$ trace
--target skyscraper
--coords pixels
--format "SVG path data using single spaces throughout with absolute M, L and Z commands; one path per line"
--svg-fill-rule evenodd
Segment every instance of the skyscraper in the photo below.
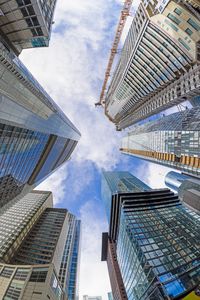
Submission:
M 80 137 L 80 133 L 31 74 L 11 50 L 8 49 L 4 44 L 0 42 L 0 208 L 12 199 L 18 196 L 22 196 L 32 189 L 65 162 L 69 159 Z
M 0 35 L 6 38 L 7 42 L 17 55 L 24 49 L 28 48 L 48 46 L 50 37 L 53 18 L 56 0 L 49 1 L 29 0 L 9 0 L 7 1 L 1 1 L 0 4 L 1 17 L 0 20 Z
M 76 299 L 68 297 L 68 291 L 64 285 L 67 280 L 67 276 L 74 278 L 74 275 L 70 273 L 72 270 L 66 274 L 62 274 L 63 283 L 59 279 L 59 274 L 65 263 L 69 261 L 71 267 L 74 262 L 75 243 L 79 243 L 80 237 L 77 233 L 77 226 L 70 232 L 70 219 L 72 216 L 66 209 L 52 208 L 52 197 L 50 192 L 34 191 L 23 198 L 17 201 L 10 207 L 8 207 L 2 215 L 1 220 L 6 232 L 0 236 L 1 248 L 4 252 L 8 249 L 1 260 L 3 262 L 0 267 L 0 298 L 15 296 L 15 299 L 34 299 L 34 295 L 37 295 L 38 299 L 63 299 Z M 65 251 L 65 246 L 71 233 L 74 241 L 72 248 L 67 254 Z M 74 293 L 77 294 L 77 282 L 71 282 L 71 288 L 74 283 Z M 73 264 L 73 270 L 77 278 L 78 269 L 77 265 Z M 16 245 L 11 252 L 9 248 L 10 244 Z M 76 251 L 76 259 L 78 262 L 80 252 Z M 80 232 L 80 222 L 73 217 L 78 224 Z
M 76 300 L 78 296 L 79 275 L 80 253 L 80 245 L 81 225 L 81 221 L 76 219 L 72 214 L 69 214 L 69 227 L 66 240 L 65 247 L 63 253 L 61 265 L 59 273 L 59 279 L 61 283 L 64 290 L 68 296 L 68 300 Z
M 165 179 L 165 183 L 168 187 L 172 188 L 177 191 L 180 199 L 184 201 L 185 204 L 189 205 L 190 208 L 194 209 L 199 212 L 200 212 L 200 177 L 192 176 L 188 174 L 174 172 L 173 170 L 166 175 Z
M 11 201 L 1 209 L 0 218 L 0 262 L 8 263 L 16 252 L 19 246 L 22 242 L 30 230 L 37 220 L 41 215 L 46 208 L 53 206 L 53 201 L 51 192 L 38 191 L 34 191 L 29 193 L 21 199 L 17 201 Z
M 196 107 L 196 108 L 175 113 L 157 120 L 149 122 L 139 126 L 138 125 L 134 126 L 132 131 L 125 137 L 123 138 L 121 151 L 126 154 L 128 154 L 153 162 L 193 174 L 200 175 L 200 121 L 200 108 Z
M 175 299 L 179 299 L 196 289 L 200 281 L 200 267 L 199 258 L 200 254 L 198 237 L 200 228 L 200 216 L 182 204 L 177 196 L 168 189 L 149 190 L 118 192 L 114 195 L 111 186 L 112 181 L 116 185 L 117 172 L 114 172 L 102 180 L 107 182 L 107 188 L 110 192 L 110 196 L 111 208 L 110 213 L 109 224 L 109 234 L 103 234 L 102 259 L 107 260 L 113 295 L 115 299 L 148 299 L 152 300 Z M 121 288 L 121 295 L 115 297 L 116 286 L 112 286 L 113 278 L 118 278 L 118 287 Z M 116 228 L 115 233 L 111 230 L 113 222 Z M 110 249 L 114 250 L 112 254 L 109 254 Z M 120 286 L 120 275 L 123 283 Z M 121 205 L 117 205 L 117 198 Z M 109 264 L 111 259 L 114 264 Z M 116 266 L 119 274 L 116 273 Z
M 156 3 L 157 1 L 143 1 L 140 5 L 134 17 L 125 42 L 124 46 L 105 99 L 105 112 L 111 121 L 115 123 L 118 131 L 163 110 L 200 94 L 199 85 L 199 51 L 198 45 L 200 38 L 199 32 L 200 28 L 199 14 L 193 11 L 192 5 L 188 5 L 185 1 L 164 1 L 166 5 L 161 13 L 154 12 L 149 8 L 151 3 Z M 148 5 L 143 5 L 147 2 Z

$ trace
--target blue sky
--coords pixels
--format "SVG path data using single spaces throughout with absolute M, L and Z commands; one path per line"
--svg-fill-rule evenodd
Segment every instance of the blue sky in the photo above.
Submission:
M 121 0 L 86 0 L 66 1 L 58 0 L 50 45 L 49 47 L 24 51 L 20 58 L 56 102 L 81 132 L 82 136 L 80 141 L 72 156 L 71 160 L 40 185 L 40 189 L 52 190 L 54 198 L 54 204 L 58 207 L 64 207 L 82 219 L 82 246 L 80 276 L 80 300 L 84 294 L 103 296 L 103 300 L 107 298 L 107 294 L 110 290 L 110 286 L 106 264 L 100 261 L 101 247 L 101 233 L 108 228 L 105 213 L 101 199 L 100 188 L 101 169 L 114 170 L 127 170 L 144 181 L 152 187 L 164 187 L 163 177 L 169 169 L 158 165 L 147 163 L 138 159 L 119 153 L 120 141 L 125 132 L 116 132 L 114 125 L 109 122 L 104 115 L 102 108 L 95 108 L 94 103 L 98 101 L 107 61 L 120 11 L 122 4 Z M 127 29 L 123 34 L 122 41 L 124 40 Z M 130 24 L 131 17 L 126 25 Z

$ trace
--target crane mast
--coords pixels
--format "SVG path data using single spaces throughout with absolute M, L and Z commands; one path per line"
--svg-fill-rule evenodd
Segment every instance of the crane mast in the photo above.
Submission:
M 94 105 L 96 106 L 104 104 L 104 99 L 106 88 L 111 71 L 115 55 L 117 52 L 118 47 L 122 33 L 124 27 L 126 22 L 127 17 L 129 16 L 130 10 L 133 0 L 125 0 L 118 24 L 114 40 L 108 62 L 106 70 L 102 88 L 99 101 Z

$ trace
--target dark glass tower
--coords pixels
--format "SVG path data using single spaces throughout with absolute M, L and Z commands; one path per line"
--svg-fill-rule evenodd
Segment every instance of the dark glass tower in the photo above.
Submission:
M 150 190 L 133 192 L 118 192 L 119 205 L 114 204 L 116 201 L 110 188 L 112 208 L 110 213 L 109 232 L 106 239 L 104 233 L 102 252 L 102 259 L 107 261 L 112 285 L 113 277 L 118 278 L 118 287 L 121 287 L 121 294 L 117 299 L 130 299 L 139 300 L 148 299 L 152 300 L 175 299 L 180 299 L 196 288 L 200 281 L 200 263 L 199 259 L 200 255 L 199 241 L 200 223 L 200 216 L 182 204 L 177 196 L 168 189 Z M 117 265 L 121 275 L 116 275 Z M 116 290 L 115 286 L 112 286 L 113 296 Z M 124 285 L 120 284 L 120 276 Z M 115 227 L 114 231 L 111 229 Z
M 31 190 L 60 166 L 69 159 L 80 137 L 80 133 L 31 74 L 27 69 L 9 48 L 0 39 L 0 207 L 17 196 L 21 197 Z

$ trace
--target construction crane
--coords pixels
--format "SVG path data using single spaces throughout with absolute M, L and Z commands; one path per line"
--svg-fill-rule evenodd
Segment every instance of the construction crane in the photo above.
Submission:
M 122 9 L 119 21 L 116 32 L 113 44 L 111 50 L 110 56 L 109 57 L 108 64 L 106 69 L 105 76 L 101 92 L 99 102 L 95 103 L 95 106 L 99 106 L 103 104 L 104 104 L 104 97 L 107 84 L 110 74 L 114 59 L 115 55 L 117 52 L 118 47 L 122 33 L 124 27 L 126 22 L 127 17 L 129 16 L 130 10 L 133 0 L 125 0 L 124 2 L 123 9 Z

